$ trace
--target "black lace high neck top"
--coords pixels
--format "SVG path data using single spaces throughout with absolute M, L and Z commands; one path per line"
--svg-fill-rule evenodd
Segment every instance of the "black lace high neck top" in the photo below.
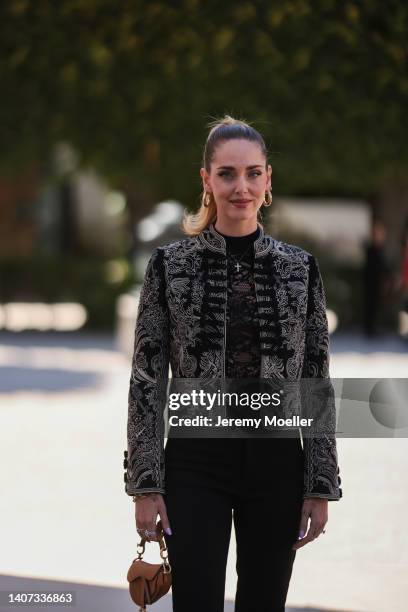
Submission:
M 226 378 L 256 378 L 260 376 L 260 346 L 259 327 L 256 314 L 257 310 L 253 271 L 254 259 L 254 241 L 259 237 L 260 231 L 259 226 L 255 231 L 247 235 L 237 237 L 225 235 L 219 232 L 224 238 L 226 242 L 227 262 L 227 318 L 226 341 Z

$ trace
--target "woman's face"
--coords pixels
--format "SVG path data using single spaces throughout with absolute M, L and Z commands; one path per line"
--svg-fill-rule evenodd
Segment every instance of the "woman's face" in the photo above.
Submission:
M 265 167 L 265 160 L 260 147 L 257 143 L 243 139 L 232 139 L 220 143 L 215 150 L 214 156 L 209 175 L 203 167 L 200 171 L 206 191 L 213 193 L 217 209 L 217 220 L 223 224 L 240 224 L 253 221 L 256 225 L 257 212 L 265 200 L 265 192 L 271 188 L 271 182 L 272 166 Z

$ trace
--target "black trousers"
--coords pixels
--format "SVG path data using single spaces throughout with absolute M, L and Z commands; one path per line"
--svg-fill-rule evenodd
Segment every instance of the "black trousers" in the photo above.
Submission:
M 169 438 L 165 451 L 166 473 L 166 489 L 165 500 L 173 535 L 166 538 L 173 575 L 173 612 L 223 612 L 227 558 L 232 524 L 235 528 L 238 583 L 235 602 L 235 612 L 283 612 L 296 553 L 290 548 L 297 539 L 302 508 L 304 457 L 299 438 L 239 439 L 183 439 Z

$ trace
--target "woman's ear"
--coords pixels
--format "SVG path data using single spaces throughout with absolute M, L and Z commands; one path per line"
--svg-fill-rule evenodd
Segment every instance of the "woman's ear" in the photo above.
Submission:
M 268 168 L 268 177 L 267 188 L 270 189 L 271 189 L 272 183 L 271 178 L 272 180 L 272 167 L 269 163 Z
M 211 189 L 209 183 L 209 176 L 205 168 L 201 168 L 200 170 L 200 174 L 202 178 L 203 188 L 206 191 L 211 191 Z

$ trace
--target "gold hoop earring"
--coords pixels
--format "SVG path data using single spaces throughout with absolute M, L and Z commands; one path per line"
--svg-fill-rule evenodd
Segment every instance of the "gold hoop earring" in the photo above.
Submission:
M 272 192 L 273 191 L 269 190 L 265 192 L 265 200 L 262 204 L 266 207 L 268 207 L 272 205 L 273 198 L 272 197 Z
M 211 202 L 211 192 L 206 192 L 205 194 L 203 203 L 204 207 L 209 207 Z

